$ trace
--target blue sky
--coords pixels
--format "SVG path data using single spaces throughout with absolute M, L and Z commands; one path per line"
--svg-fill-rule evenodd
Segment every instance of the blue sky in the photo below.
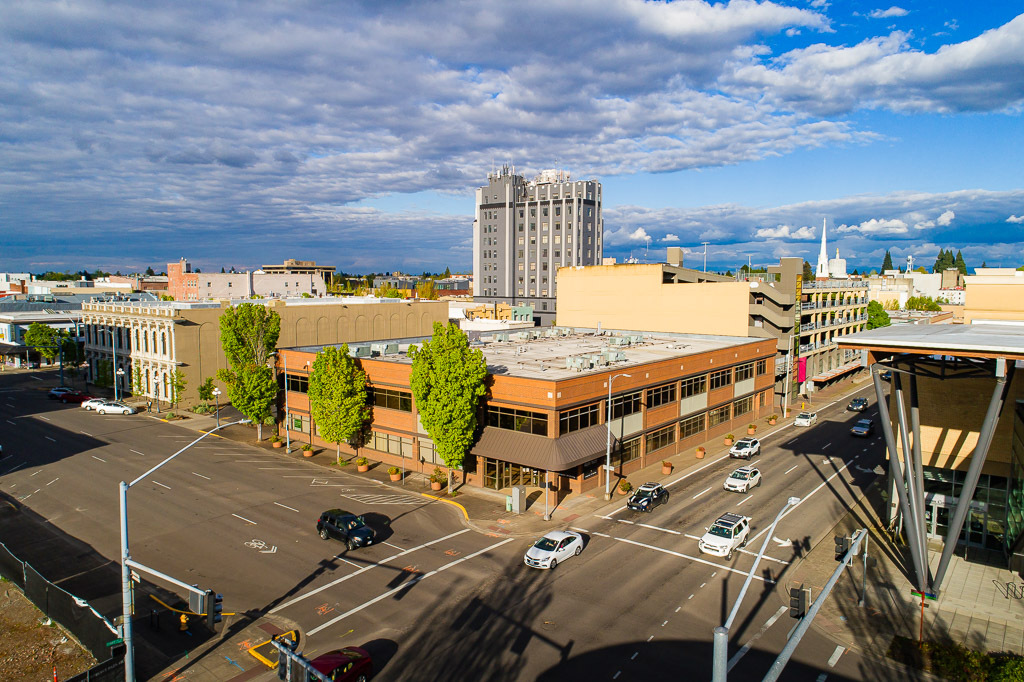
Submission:
M 930 267 L 940 248 L 961 249 L 969 265 L 1024 265 L 1024 125 L 1024 17 L 1017 2 L 784 2 L 670 2 L 561 0 L 397 2 L 105 2 L 101 0 L 7 0 L 0 9 L 0 271 L 157 268 L 184 256 L 202 269 L 248 268 L 290 257 L 316 260 L 351 272 L 469 270 L 474 191 L 494 165 L 511 161 L 528 176 L 553 167 L 604 183 L 606 256 L 662 259 L 665 246 L 683 246 L 690 264 L 700 263 L 706 240 L 712 267 L 770 263 L 782 256 L 816 257 L 823 218 L 828 222 L 830 252 L 838 247 L 851 268 L 879 268 L 885 251 Z

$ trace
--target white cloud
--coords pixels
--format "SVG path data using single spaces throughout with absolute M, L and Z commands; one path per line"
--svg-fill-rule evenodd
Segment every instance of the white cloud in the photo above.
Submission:
M 934 219 L 920 219 L 918 214 L 914 213 L 907 216 L 908 221 L 915 221 L 913 227 L 919 230 L 930 229 L 939 226 L 947 226 L 951 225 L 956 216 L 955 212 L 951 210 L 947 210 Z
M 936 223 L 941 226 L 949 226 L 955 218 L 955 213 L 951 210 L 947 210 L 940 215 L 936 220 Z
M 889 8 L 884 10 L 878 9 L 871 11 L 868 16 L 875 19 L 882 18 L 901 17 L 909 14 L 908 10 L 896 6 L 892 6 Z
M 624 227 L 617 230 L 610 230 L 606 227 L 604 235 L 606 245 L 612 246 L 628 244 L 646 244 L 650 237 L 646 230 L 642 227 L 638 227 L 634 229 Z
M 1019 224 L 1024 223 L 1024 216 L 1010 215 L 1005 221 L 1009 223 Z
M 907 232 L 907 225 L 903 220 L 897 219 L 883 219 L 881 220 L 872 218 L 857 225 L 841 225 L 837 227 L 837 231 L 841 233 L 848 232 L 858 232 L 864 234 L 901 234 Z
M 754 236 L 760 239 L 781 239 L 808 240 L 817 238 L 815 228 L 806 226 L 795 229 L 788 225 L 779 225 L 774 228 L 760 228 L 756 230 Z
M 658 241 L 665 243 L 670 242 L 674 243 L 680 241 L 679 235 L 668 233 L 663 238 Z

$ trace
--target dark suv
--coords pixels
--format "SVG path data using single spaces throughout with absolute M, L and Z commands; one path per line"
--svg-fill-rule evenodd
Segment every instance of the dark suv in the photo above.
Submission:
M 347 511 L 339 509 L 333 509 L 322 512 L 317 522 L 317 532 L 324 541 L 333 538 L 345 542 L 349 550 L 353 550 L 359 547 L 373 544 L 375 537 L 374 531 L 367 526 L 362 516 L 358 516 Z

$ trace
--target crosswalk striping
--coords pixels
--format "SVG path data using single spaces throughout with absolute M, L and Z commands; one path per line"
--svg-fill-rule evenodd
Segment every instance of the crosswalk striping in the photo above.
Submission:
M 424 504 L 425 500 L 406 495 L 392 494 L 344 494 L 340 496 L 368 505 L 415 505 Z

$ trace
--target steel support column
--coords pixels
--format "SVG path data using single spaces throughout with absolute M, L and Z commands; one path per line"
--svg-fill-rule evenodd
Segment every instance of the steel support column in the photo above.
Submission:
M 904 373 L 894 368 L 892 372 L 893 399 L 896 405 L 904 465 L 902 469 L 905 479 L 910 515 L 905 521 L 904 527 L 912 526 L 915 530 L 914 536 L 918 556 L 922 557 L 922 572 L 920 576 L 920 589 L 929 589 L 930 570 L 928 566 L 926 546 L 926 531 L 923 515 L 923 500 L 919 499 L 917 482 L 915 480 L 915 472 L 918 466 L 914 459 L 915 451 L 911 444 L 911 435 L 915 441 L 920 437 L 917 431 L 911 432 L 903 383 Z M 911 538 L 908 533 L 908 543 Z
M 890 469 L 892 473 L 899 501 L 900 511 L 908 539 L 908 544 L 917 580 L 918 589 L 925 590 L 927 575 L 925 566 L 926 562 L 920 553 L 920 544 L 917 537 L 917 529 L 912 520 L 906 484 L 900 463 L 899 456 L 891 421 L 887 412 L 883 412 L 882 407 L 887 405 L 884 394 L 880 374 L 881 369 L 890 369 L 886 366 L 876 364 L 872 366 L 872 379 L 875 390 L 877 403 L 880 407 L 880 422 L 890 458 Z M 906 428 L 904 423 L 900 428 Z M 899 398 L 893 395 L 894 400 Z
M 935 577 L 936 592 L 940 588 L 962 528 L 967 516 L 974 493 L 993 438 L 995 428 L 1014 373 L 1014 362 L 1006 362 L 1003 376 L 998 376 L 999 363 L 997 360 L 997 378 L 986 414 L 979 433 L 977 444 L 973 452 L 964 483 L 957 504 L 950 522 L 947 535 Z
M 919 405 L 917 387 L 917 374 L 909 374 L 910 427 L 912 438 L 911 451 L 913 455 L 914 468 L 911 472 L 910 481 L 915 491 L 918 516 L 920 523 L 921 532 L 920 536 L 922 556 L 926 557 L 925 565 L 931 579 L 931 572 L 927 560 L 927 529 L 925 525 L 925 508 L 923 476 L 923 457 L 921 443 Z

